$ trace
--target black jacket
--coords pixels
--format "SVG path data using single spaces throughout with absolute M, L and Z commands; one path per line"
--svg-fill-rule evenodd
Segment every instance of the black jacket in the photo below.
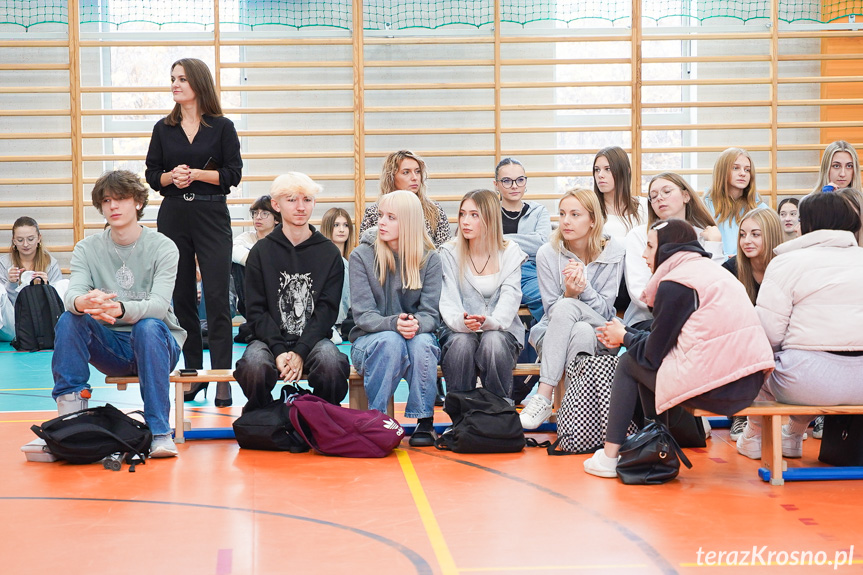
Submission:
M 284 352 L 294 351 L 305 361 L 308 354 L 319 341 L 330 338 L 338 313 L 344 276 L 344 265 L 338 248 L 311 225 L 312 237 L 295 247 L 283 234 L 282 225 L 278 225 L 271 233 L 252 247 L 246 263 L 245 280 L 247 321 L 253 338 L 264 342 L 276 357 Z

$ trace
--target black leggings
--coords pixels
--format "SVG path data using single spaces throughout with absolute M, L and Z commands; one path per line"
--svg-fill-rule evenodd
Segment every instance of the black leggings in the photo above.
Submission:
M 656 417 L 655 406 L 656 371 L 649 370 L 638 364 L 630 354 L 626 353 L 620 356 L 612 384 L 606 439 L 608 443 L 622 444 L 626 437 L 627 429 L 636 409 L 637 403 L 640 396 L 645 418 L 652 419 Z

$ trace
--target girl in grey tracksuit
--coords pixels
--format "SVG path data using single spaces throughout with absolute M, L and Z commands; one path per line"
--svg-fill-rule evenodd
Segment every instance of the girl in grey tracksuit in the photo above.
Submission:
M 503 398 L 509 399 L 513 382 L 512 371 L 522 347 L 524 328 L 518 315 L 521 298 L 521 267 L 528 257 L 515 242 L 503 240 L 499 211 L 499 202 L 494 194 L 486 189 L 467 193 L 459 209 L 459 230 L 457 238 L 443 245 L 440 250 L 443 274 L 440 308 L 443 325 L 439 337 L 442 347 L 442 368 L 448 391 L 475 389 L 478 376 L 484 388 Z

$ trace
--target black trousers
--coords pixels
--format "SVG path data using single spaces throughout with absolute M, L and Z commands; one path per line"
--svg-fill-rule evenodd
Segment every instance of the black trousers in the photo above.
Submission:
M 179 261 L 176 281 L 173 293 L 173 304 L 175 313 L 181 326 L 188 333 L 183 349 L 186 368 L 199 369 L 203 367 L 202 335 L 198 316 L 195 257 L 197 257 L 203 283 L 206 312 L 208 323 L 208 338 L 212 369 L 228 369 L 232 367 L 232 331 L 229 296 L 231 265 L 232 237 L 229 212 L 226 203 L 217 201 L 186 201 L 181 198 L 164 198 L 157 217 L 158 231 L 173 240 L 179 251 Z
M 620 357 L 614 376 L 611 393 L 606 438 L 607 442 L 618 444 L 622 444 L 626 437 L 627 428 L 634 415 L 640 397 L 645 417 L 652 419 L 656 417 L 655 406 L 656 371 L 649 370 L 638 364 L 636 360 L 628 353 L 623 353 Z

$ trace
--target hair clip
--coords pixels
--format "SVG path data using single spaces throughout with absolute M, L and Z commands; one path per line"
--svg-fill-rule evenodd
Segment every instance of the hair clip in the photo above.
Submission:
M 652 230 L 660 230 L 668 225 L 669 221 L 664 221 L 662 222 L 657 224 L 653 226 Z

